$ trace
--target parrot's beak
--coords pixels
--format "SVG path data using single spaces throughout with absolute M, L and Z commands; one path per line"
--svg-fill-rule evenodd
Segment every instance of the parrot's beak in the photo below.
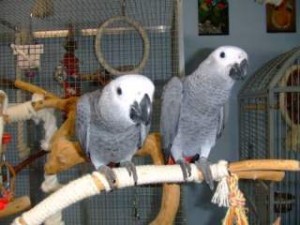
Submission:
M 143 98 L 139 104 L 136 100 L 131 107 L 130 112 L 130 119 L 136 123 L 142 123 L 146 125 L 147 125 L 150 123 L 152 114 L 152 106 L 150 98 L 148 95 L 149 94 L 145 94 Z
M 237 80 L 243 80 L 247 74 L 248 66 L 248 60 L 244 59 L 245 60 L 242 60 L 240 64 L 236 63 L 234 64 L 230 70 L 229 75 L 232 79 Z

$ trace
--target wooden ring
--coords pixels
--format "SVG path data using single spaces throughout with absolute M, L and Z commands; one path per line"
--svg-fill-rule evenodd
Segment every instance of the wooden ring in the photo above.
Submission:
M 150 43 L 146 32 L 140 24 L 136 21 L 124 16 L 116 16 L 118 17 L 113 17 L 107 20 L 101 25 L 96 34 L 95 45 L 96 56 L 97 56 L 99 62 L 110 74 L 115 75 L 138 73 L 144 68 L 148 59 L 149 55 L 149 49 Z M 104 33 L 107 26 L 116 21 L 124 21 L 131 25 L 140 35 L 142 39 L 143 43 L 143 56 L 141 60 L 137 66 L 132 70 L 128 71 L 121 71 L 114 68 L 110 65 L 109 64 L 105 58 L 102 51 L 101 50 L 102 37 Z

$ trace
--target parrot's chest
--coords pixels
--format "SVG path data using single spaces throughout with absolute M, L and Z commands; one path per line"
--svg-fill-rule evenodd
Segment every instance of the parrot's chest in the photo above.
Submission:
M 92 125 L 92 131 L 90 137 L 91 141 L 90 142 L 90 148 L 94 150 L 89 152 L 94 152 L 91 154 L 95 154 L 100 158 L 107 163 L 113 162 L 117 163 L 128 157 L 133 155 L 137 149 L 138 137 L 138 133 L 136 129 L 130 128 L 123 132 L 112 132 L 108 130 L 99 129 L 99 127 Z

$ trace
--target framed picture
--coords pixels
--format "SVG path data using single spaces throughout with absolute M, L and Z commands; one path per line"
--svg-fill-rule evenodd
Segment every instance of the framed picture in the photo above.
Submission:
M 229 34 L 228 1 L 226 0 L 198 0 L 198 31 L 199 35 L 227 35 Z
M 276 6 L 269 4 L 266 5 L 267 27 L 267 32 L 271 33 L 280 32 L 296 32 L 296 5 L 295 0 L 283 0 L 281 4 L 278 6 Z

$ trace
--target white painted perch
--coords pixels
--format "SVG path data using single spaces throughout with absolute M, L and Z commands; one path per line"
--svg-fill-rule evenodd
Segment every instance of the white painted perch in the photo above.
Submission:
M 111 191 L 106 178 L 98 172 L 93 172 L 67 184 L 44 200 L 30 210 L 24 213 L 13 221 L 12 225 L 38 225 L 44 222 L 49 217 L 75 203 L 84 199 L 98 194 L 103 191 Z M 227 166 L 227 162 L 221 161 L 217 164 L 211 165 L 213 179 L 219 181 L 225 176 L 227 176 L 228 171 L 237 174 L 240 178 L 253 179 L 262 179 L 276 181 L 280 181 L 283 179 L 285 170 L 290 171 L 299 171 L 300 169 L 299 161 L 293 160 L 245 160 L 247 161 L 234 162 Z M 141 185 L 159 183 L 180 183 L 184 182 L 182 171 L 179 165 L 145 165 L 136 167 L 137 171 L 138 179 L 137 185 Z M 117 189 L 134 186 L 134 181 L 132 176 L 129 176 L 128 171 L 124 168 L 117 168 L 113 169 L 116 175 L 116 187 Z M 194 164 L 191 164 L 191 175 L 186 182 L 201 182 L 203 179 L 202 173 L 197 168 Z

